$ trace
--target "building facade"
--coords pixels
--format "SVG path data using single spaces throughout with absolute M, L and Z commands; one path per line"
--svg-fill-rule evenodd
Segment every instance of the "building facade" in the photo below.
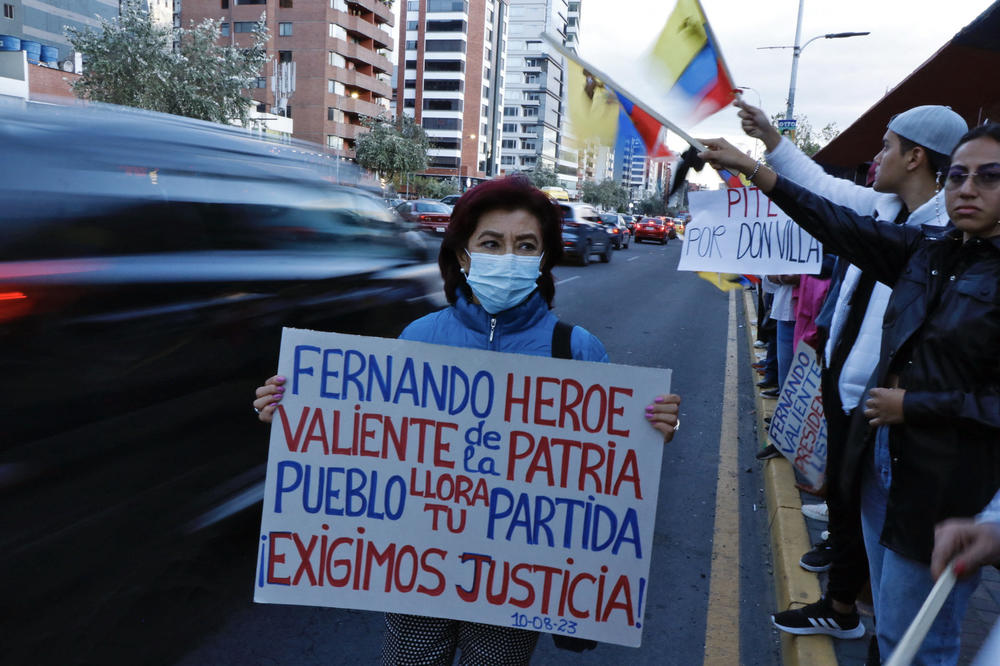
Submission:
M 543 32 L 564 38 L 567 21 L 567 0 L 510 0 L 509 33 L 504 91 L 504 103 L 500 167 L 500 173 L 529 171 L 538 166 L 557 171 L 562 135 L 564 105 L 562 100 L 565 83 L 565 60 L 538 36 Z
M 119 15 L 119 0 L 0 0 L 4 10 L 0 19 L 0 35 L 9 35 L 19 39 L 38 43 L 58 50 L 57 60 L 48 62 L 72 62 L 72 48 L 65 34 L 65 28 L 70 27 L 82 30 L 100 28 L 99 18 L 111 19 Z M 167 0 L 149 0 L 158 8 Z
M 463 188 L 478 180 L 492 177 L 498 173 L 501 131 L 503 122 L 503 96 L 508 6 L 507 0 L 407 0 L 400 13 L 399 51 L 397 81 L 397 113 L 412 117 L 427 133 L 430 142 L 428 175 L 458 177 Z
M 353 157 L 357 137 L 368 130 L 361 124 L 364 118 L 388 114 L 390 101 L 394 19 L 390 6 L 380 0 L 183 0 L 182 23 L 210 18 L 221 20 L 221 40 L 242 47 L 252 43 L 255 22 L 263 13 L 270 33 L 266 51 L 272 58 L 250 92 L 258 104 L 258 111 L 294 118 L 294 138 L 321 144 L 328 152 L 349 158 Z

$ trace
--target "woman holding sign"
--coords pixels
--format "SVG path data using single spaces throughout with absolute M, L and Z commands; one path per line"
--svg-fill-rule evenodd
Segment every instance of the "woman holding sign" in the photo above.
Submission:
M 943 179 L 949 225 L 939 229 L 900 226 L 866 217 L 813 194 L 749 158 L 723 140 L 710 140 L 701 156 L 712 165 L 742 171 L 785 212 L 832 251 L 894 288 L 886 311 L 879 363 L 868 385 L 864 409 L 856 411 L 838 475 L 844 494 L 860 492 L 864 538 L 869 560 L 881 655 L 891 655 L 933 584 L 930 566 L 935 524 L 947 518 L 973 516 L 1000 487 L 1000 235 L 1000 123 L 969 130 L 959 141 Z M 977 583 L 974 577 L 957 584 L 925 640 L 913 663 L 955 663 L 958 659 L 961 622 L 969 596 Z
M 551 311 L 555 288 L 552 269 L 562 257 L 561 210 L 524 178 L 506 178 L 486 182 L 467 192 L 456 204 L 441 246 L 438 261 L 450 307 L 412 322 L 401 334 L 402 339 L 480 349 L 599 362 L 609 361 L 602 343 L 584 328 L 562 325 Z M 388 613 L 383 659 L 386 664 L 451 664 L 457 650 L 461 650 L 461 664 L 528 664 L 539 634 L 520 629 L 438 618 Z M 668 443 L 678 427 L 679 396 L 659 395 L 646 409 L 646 418 Z M 269 424 L 284 391 L 284 377 L 273 377 L 257 390 L 253 405 L 261 420 Z

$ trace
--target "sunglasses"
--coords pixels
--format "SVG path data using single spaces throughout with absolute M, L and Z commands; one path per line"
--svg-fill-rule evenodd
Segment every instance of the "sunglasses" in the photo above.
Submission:
M 972 177 L 973 184 L 978 188 L 991 190 L 1000 185 L 1000 164 L 992 164 L 981 167 L 977 172 L 969 173 L 966 169 L 959 167 L 953 167 L 943 174 L 944 186 L 946 190 L 956 190 L 962 187 L 968 177 Z M 939 178 L 943 175 L 939 173 Z

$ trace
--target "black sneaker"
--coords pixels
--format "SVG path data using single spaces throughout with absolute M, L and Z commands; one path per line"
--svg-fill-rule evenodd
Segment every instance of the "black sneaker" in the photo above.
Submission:
M 769 444 L 768 446 L 760 450 L 755 456 L 757 460 L 765 460 L 778 457 L 782 454 L 773 445 Z
M 803 555 L 800 559 L 800 566 L 805 570 L 816 573 L 825 572 L 830 569 L 832 560 L 832 549 L 828 539 L 824 539 L 814 545 L 813 549 Z
M 835 611 L 825 596 L 818 601 L 803 607 L 782 612 L 772 615 L 772 623 L 779 629 L 785 632 L 798 635 L 825 634 L 835 638 L 848 639 L 854 639 L 861 638 L 865 633 L 865 629 L 855 609 L 845 615 Z

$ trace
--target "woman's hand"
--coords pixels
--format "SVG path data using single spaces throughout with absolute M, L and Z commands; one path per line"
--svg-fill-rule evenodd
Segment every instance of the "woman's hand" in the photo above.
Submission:
M 256 398 L 252 403 L 254 408 L 258 413 L 259 420 L 265 423 L 271 423 L 275 409 L 283 396 L 285 379 L 284 377 L 275 375 L 267 379 L 264 385 L 256 388 Z
M 869 396 L 865 403 L 864 415 L 872 427 L 904 423 L 903 407 L 905 389 L 891 388 L 874 388 L 869 391 Z
M 780 144 L 781 136 L 763 110 L 738 99 L 733 105 L 740 109 L 738 115 L 741 120 L 742 129 L 747 135 L 761 140 L 765 145 L 766 151 L 771 152 Z
M 681 400 L 679 396 L 674 394 L 660 395 L 655 398 L 653 404 L 647 406 L 645 412 L 646 418 L 654 428 L 662 433 L 664 438 L 664 443 L 669 443 L 679 427 L 679 405 Z
M 697 155 L 716 169 L 722 168 L 737 172 L 748 174 L 753 171 L 756 162 L 742 151 L 731 144 L 726 139 L 721 138 L 701 139 L 707 149 Z
M 937 579 L 951 560 L 955 560 L 955 574 L 960 578 L 973 574 L 983 566 L 1000 561 L 1000 524 L 989 522 L 977 523 L 971 519 L 950 519 L 936 525 L 931 565 L 932 576 Z

